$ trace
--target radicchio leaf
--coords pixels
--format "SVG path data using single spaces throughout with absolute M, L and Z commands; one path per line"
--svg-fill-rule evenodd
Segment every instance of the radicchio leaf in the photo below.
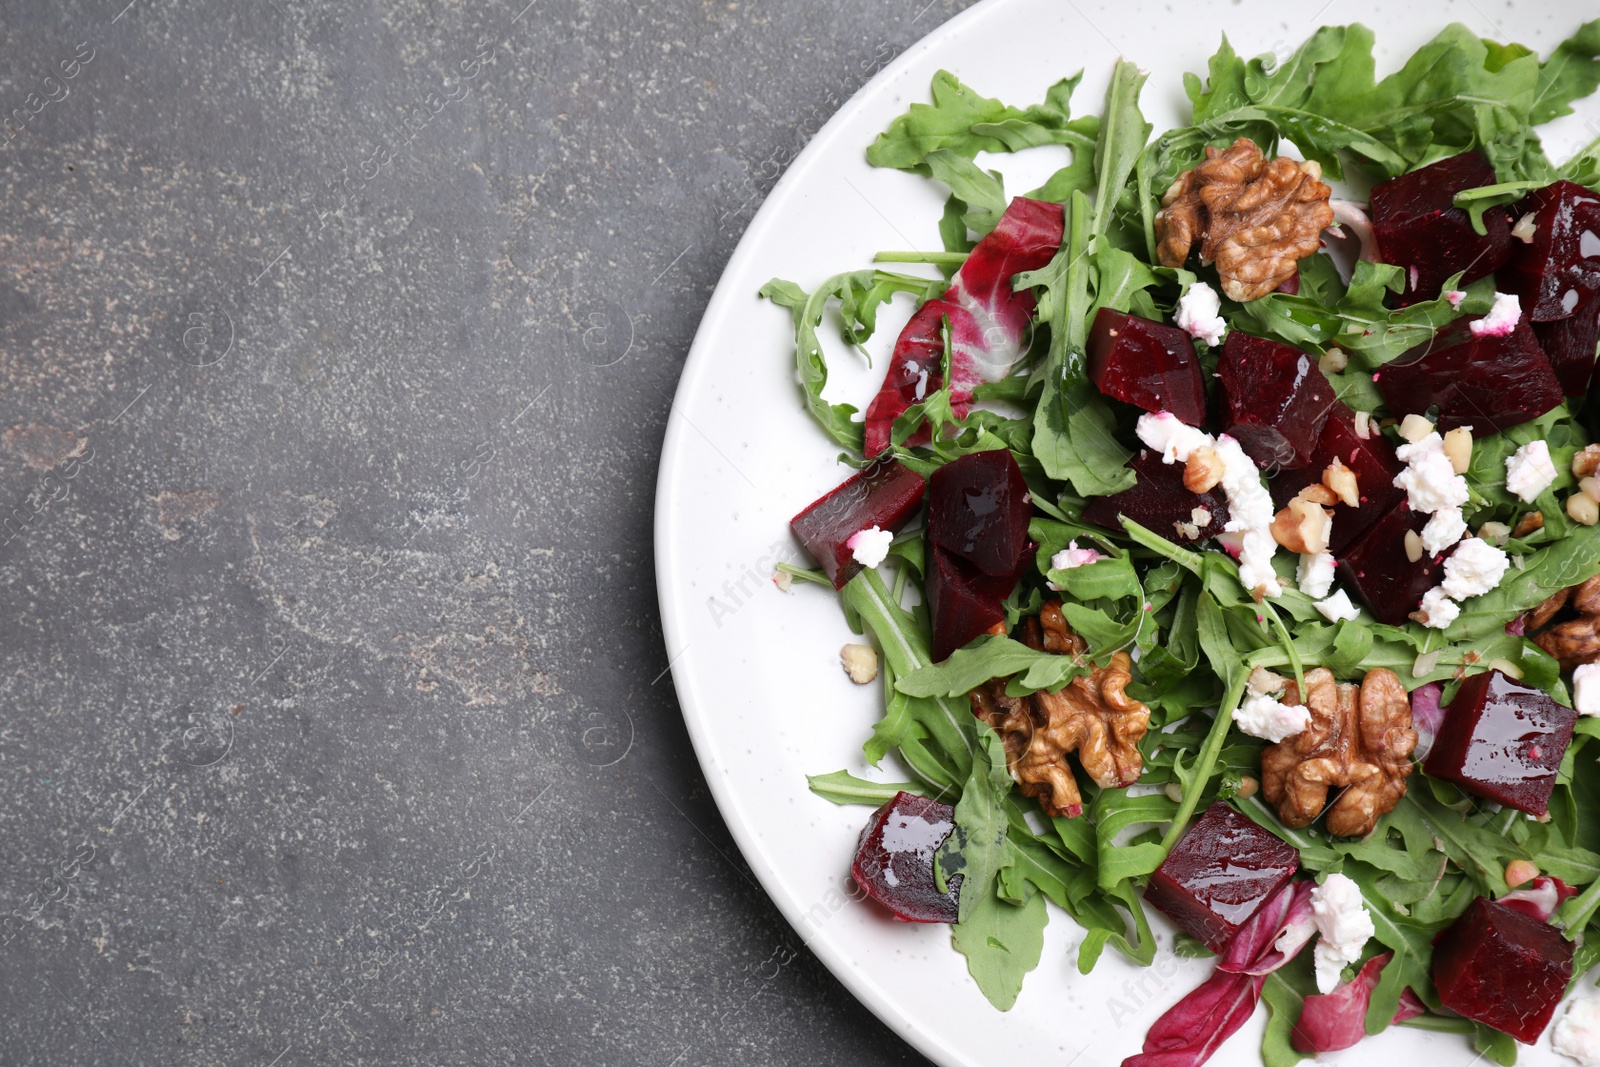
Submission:
M 1426 1014 L 1427 1008 L 1411 988 L 1407 987 L 1402 991 L 1396 1011 L 1391 1021 L 1391 1025 L 1398 1024 L 1415 1017 Z
M 1036 300 L 1031 289 L 1013 291 L 1012 276 L 1044 267 L 1059 250 L 1064 228 L 1064 213 L 1060 204 L 1017 197 L 1011 201 L 993 231 L 978 242 L 942 297 L 928 301 L 917 310 L 899 336 L 883 384 L 866 411 L 864 429 L 865 455 L 874 457 L 889 445 L 892 425 L 898 416 L 942 387 L 943 323 L 949 321 L 951 356 L 951 409 L 961 418 L 971 410 L 973 388 L 980 383 L 1002 379 L 1025 353 Z M 924 430 L 907 443 L 916 444 L 928 441 Z
M 1218 966 L 1218 970 L 1258 976 L 1263 976 L 1277 970 L 1297 955 L 1315 932 L 1311 899 L 1314 884 L 1309 881 L 1289 882 L 1263 905 L 1230 941 Z
M 1445 716 L 1445 710 L 1441 703 L 1442 689 L 1440 683 L 1428 683 L 1413 690 L 1410 696 L 1413 726 L 1418 738 L 1412 757 L 1419 761 L 1426 757 L 1436 739 Z
M 1567 885 L 1560 879 L 1548 876 L 1538 876 L 1526 887 L 1506 894 L 1498 899 L 1497 903 L 1509 907 L 1541 922 L 1549 922 L 1556 909 L 1563 901 L 1577 893 L 1575 889 Z
M 1392 953 L 1385 953 L 1371 958 L 1350 982 L 1328 994 L 1313 994 L 1305 997 L 1302 1013 L 1291 1032 L 1291 1043 L 1298 1052 L 1317 1054 L 1350 1048 L 1366 1036 L 1365 1019 L 1372 995 L 1384 967 L 1392 957 Z M 1403 995 L 1400 1009 L 1396 1014 L 1397 1021 L 1408 1008 Z M 1416 1002 L 1418 1011 L 1422 1010 L 1421 1002 Z

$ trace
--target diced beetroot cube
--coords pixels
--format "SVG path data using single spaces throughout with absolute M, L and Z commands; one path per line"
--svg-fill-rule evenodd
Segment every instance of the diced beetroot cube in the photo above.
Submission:
M 927 533 L 929 540 L 991 575 L 1011 574 L 1023 546 L 1027 543 L 1031 504 L 1025 480 L 1009 449 L 1001 449 L 970 454 L 959 458 L 936 470 L 929 479 Z
M 888 908 L 896 920 L 927 923 L 955 923 L 961 875 L 950 876 L 946 894 L 937 891 L 934 869 L 934 854 L 955 827 L 953 806 L 902 791 L 875 812 L 861 834 L 851 870 L 852 878 L 866 894 Z
M 1568 398 L 1587 394 L 1595 367 L 1597 346 L 1600 341 L 1600 292 L 1581 300 L 1572 315 L 1562 319 L 1546 322 L 1534 322 L 1532 327 Z
M 1010 574 L 999 576 L 987 575 L 957 556 L 929 543 L 926 584 L 932 627 L 932 658 L 939 662 L 1006 619 L 1002 602 L 1015 587 L 1031 560 L 1031 545 L 1024 545 Z
M 1353 413 L 1343 403 L 1338 403 L 1326 422 L 1309 464 L 1305 468 L 1277 473 L 1269 482 L 1274 501 L 1280 508 L 1307 486 L 1321 481 L 1323 473 L 1336 457 L 1356 475 L 1361 505 L 1354 509 L 1342 503 L 1334 505 L 1329 551 L 1338 556 L 1406 496 L 1404 491 L 1394 486 L 1394 477 L 1404 468 L 1387 439 L 1374 426 L 1365 440 L 1355 433 Z
M 1510 211 L 1517 220 L 1532 213 L 1535 222 L 1530 242 L 1513 241 L 1510 256 L 1498 277 L 1506 291 L 1518 294 L 1524 315 L 1537 322 L 1565 319 L 1574 313 L 1582 300 L 1600 291 L 1600 196 L 1579 184 L 1562 180 L 1530 194 Z
M 1405 534 L 1409 530 L 1421 533 L 1428 516 L 1414 513 L 1402 499 L 1376 522 L 1337 558 L 1338 574 L 1380 622 L 1390 625 L 1404 625 L 1410 613 L 1417 609 L 1424 594 L 1436 584 L 1442 571 L 1443 557 L 1430 557 L 1425 554 L 1415 563 L 1409 560 L 1405 547 Z
M 790 528 L 837 588 L 841 588 L 864 567 L 854 559 L 847 542 L 856 532 L 876 526 L 884 530 L 897 530 L 908 521 L 920 505 L 926 488 L 923 477 L 896 461 L 876 461 L 809 506 L 791 520 Z
M 1169 412 L 1184 423 L 1199 427 L 1206 415 L 1206 398 L 1201 368 L 1189 335 L 1175 327 L 1103 307 L 1097 314 L 1087 346 L 1090 377 L 1102 393 L 1151 412 Z
M 1338 399 L 1313 357 L 1297 348 L 1234 330 L 1226 337 L 1217 369 L 1219 421 L 1224 431 L 1238 440 L 1243 450 L 1264 469 L 1295 469 L 1309 464 L 1325 422 Z
M 1226 498 L 1220 487 L 1202 494 L 1191 493 L 1183 484 L 1184 464 L 1166 464 L 1158 453 L 1144 449 L 1127 464 L 1138 475 L 1136 485 L 1122 492 L 1104 497 L 1091 498 L 1084 507 L 1083 517 L 1087 522 L 1120 531 L 1122 515 L 1177 544 L 1189 545 L 1220 534 L 1229 518 Z
M 1484 212 L 1485 235 L 1476 234 L 1467 213 L 1452 204 L 1455 193 L 1497 182 L 1492 164 L 1478 152 L 1466 152 L 1382 183 L 1371 189 L 1371 223 L 1382 261 L 1402 267 L 1406 273 L 1406 286 L 1397 301 L 1400 307 L 1438 296 L 1443 283 L 1457 271 L 1464 271 L 1462 284 L 1487 276 L 1500 267 L 1511 253 L 1510 214 L 1501 206 Z
M 1168 915 L 1178 926 L 1220 953 L 1236 932 L 1275 893 L 1294 876 L 1300 865 L 1296 849 L 1222 802 L 1217 802 L 1186 832 L 1152 876 L 1145 891 L 1145 900 Z
M 1473 336 L 1469 319 L 1462 318 L 1443 327 L 1431 341 L 1420 344 L 1381 368 L 1374 377 L 1391 411 L 1400 418 L 1407 414 L 1426 414 L 1430 407 L 1437 406 L 1439 432 L 1470 425 L 1475 437 L 1482 437 L 1538 418 L 1565 400 L 1562 386 L 1526 318 L 1521 319 L 1511 334 Z
M 1448 708 L 1437 738 L 1423 765 L 1429 775 L 1454 783 L 1466 791 L 1537 816 L 1545 815 L 1562 758 L 1571 742 L 1578 713 L 1560 705 L 1542 690 L 1525 686 L 1495 669 L 1466 679 Z
M 1550 1020 L 1572 977 L 1574 946 L 1555 927 L 1479 896 L 1458 919 L 1438 937 L 1433 952 L 1433 979 L 1443 1006 L 1463 1016 L 1501 1031 L 1528 1045 L 1536 1041 Z

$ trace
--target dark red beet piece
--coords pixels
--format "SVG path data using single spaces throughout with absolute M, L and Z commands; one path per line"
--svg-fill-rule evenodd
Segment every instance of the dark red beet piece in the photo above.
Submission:
M 1010 574 L 999 576 L 986 575 L 956 555 L 930 543 L 926 584 L 932 625 L 932 659 L 940 661 L 1005 619 L 1002 603 L 1016 585 L 1030 562 L 1031 546 L 1025 544 Z
M 1145 891 L 1145 900 L 1169 916 L 1177 925 L 1220 954 L 1238 929 L 1275 893 L 1294 876 L 1300 864 L 1297 850 L 1221 801 L 1217 802 L 1186 832 L 1152 876 Z
M 1461 917 L 1438 937 L 1433 951 L 1433 978 L 1443 1006 L 1465 1017 L 1501 1031 L 1528 1045 L 1535 1042 L 1548 1024 L 1572 977 L 1574 947 L 1555 927 L 1478 896 Z
M 1600 195 L 1572 182 L 1562 180 L 1532 193 L 1510 211 L 1517 220 L 1530 213 L 1536 217 L 1531 242 L 1512 241 L 1510 258 L 1497 276 L 1504 290 L 1518 294 L 1524 315 L 1539 323 L 1571 317 L 1584 299 L 1600 292 Z
M 1309 464 L 1323 426 L 1338 399 L 1314 358 L 1297 348 L 1234 330 L 1226 337 L 1217 369 L 1219 421 L 1224 431 L 1238 440 L 1243 450 L 1264 469 L 1295 469 Z
M 1466 152 L 1374 186 L 1370 194 L 1373 231 L 1383 262 L 1399 265 L 1406 273 L 1406 286 L 1396 301 L 1401 307 L 1438 296 L 1443 283 L 1457 271 L 1464 271 L 1462 284 L 1487 276 L 1500 267 L 1511 253 L 1510 213 L 1502 206 L 1484 212 L 1485 236 L 1475 233 L 1467 212 L 1453 206 L 1453 196 L 1463 190 L 1493 184 L 1497 181 L 1492 164 L 1478 152 Z
M 988 575 L 1011 574 L 1023 546 L 1027 543 L 1031 505 L 1025 480 L 1010 450 L 1002 449 L 965 455 L 936 470 L 929 479 L 927 533 L 929 541 L 969 562 Z
M 1276 504 L 1280 508 L 1307 486 L 1321 481 L 1324 470 L 1337 458 L 1356 475 L 1361 502 L 1357 509 L 1341 503 L 1334 505 L 1329 551 L 1337 557 L 1405 497 L 1404 491 L 1394 486 L 1393 479 L 1405 466 L 1396 458 L 1394 448 L 1374 426 L 1365 440 L 1355 433 L 1353 413 L 1343 403 L 1338 403 L 1325 423 L 1309 464 L 1301 469 L 1281 472 L 1269 480 L 1269 487 Z
M 1175 327 L 1103 307 L 1097 314 L 1087 345 L 1090 377 L 1102 393 L 1151 412 L 1168 412 L 1188 425 L 1200 426 L 1206 415 L 1206 398 L 1201 368 L 1189 335 Z
M 1441 433 L 1460 426 L 1471 426 L 1474 437 L 1482 437 L 1536 419 L 1565 400 L 1562 386 L 1525 317 L 1506 336 L 1475 336 L 1470 332 L 1470 319 L 1458 319 L 1442 328 L 1432 340 L 1416 346 L 1382 368 L 1374 377 L 1394 415 L 1426 414 L 1430 407 L 1438 406 L 1437 426 Z
M 1580 301 L 1572 315 L 1560 320 L 1533 323 L 1532 328 L 1568 397 L 1582 396 L 1587 393 L 1595 368 L 1597 345 L 1600 341 L 1600 294 L 1593 294 Z
M 946 894 L 937 891 L 934 869 L 934 854 L 954 828 L 953 806 L 902 791 L 889 802 L 876 810 L 861 834 L 851 870 L 852 878 L 866 894 L 888 908 L 896 920 L 927 923 L 955 923 L 961 875 L 950 876 Z
M 1430 776 L 1454 783 L 1466 791 L 1537 816 L 1545 815 L 1562 758 L 1571 742 L 1578 713 L 1557 703 L 1543 691 L 1525 686 L 1495 669 L 1466 679 L 1446 711 L 1441 730 L 1423 765 Z
M 923 477 L 896 461 L 890 460 L 873 463 L 809 506 L 791 520 L 790 528 L 838 589 L 863 569 L 846 543 L 856 532 L 876 526 L 884 530 L 898 530 L 920 506 L 926 487 Z
M 1404 625 L 1410 612 L 1417 609 L 1424 594 L 1438 582 L 1443 563 L 1442 557 L 1422 556 L 1415 564 L 1408 559 L 1404 543 L 1407 529 L 1420 533 L 1428 516 L 1414 513 L 1403 499 L 1375 523 L 1337 558 L 1339 577 L 1371 611 L 1378 621 L 1390 625 Z
M 1221 533 L 1229 517 L 1226 499 L 1220 487 L 1203 494 L 1193 493 L 1183 486 L 1184 464 L 1166 464 L 1158 453 L 1144 449 L 1127 464 L 1138 475 L 1136 484 L 1123 492 L 1104 497 L 1091 498 L 1084 507 L 1083 516 L 1086 521 L 1118 531 L 1122 529 L 1119 517 L 1123 515 L 1176 544 L 1189 545 Z M 1200 509 L 1209 515 L 1209 522 L 1195 522 L 1195 509 Z

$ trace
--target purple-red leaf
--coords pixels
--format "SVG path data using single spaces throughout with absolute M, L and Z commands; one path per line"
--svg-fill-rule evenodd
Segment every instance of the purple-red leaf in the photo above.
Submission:
M 1145 1039 L 1142 1053 L 1124 1059 L 1121 1067 L 1195 1067 L 1206 1062 L 1219 1046 L 1249 1019 L 1259 1001 L 1265 977 L 1218 970 L 1153 1024 Z
M 1282 967 L 1300 951 L 1315 932 L 1311 902 L 1313 883 L 1309 881 L 1289 882 L 1266 902 L 1238 932 L 1227 947 L 1218 965 L 1220 971 L 1264 976 Z
M 1541 922 L 1548 922 L 1556 909 L 1563 901 L 1577 893 L 1576 889 L 1566 885 L 1562 880 L 1548 876 L 1538 876 L 1527 887 L 1516 890 L 1498 898 L 1497 903 L 1510 907 Z
M 1012 200 L 993 231 L 978 242 L 942 297 L 929 301 L 917 310 L 900 334 L 884 382 L 866 411 L 864 429 L 865 454 L 873 457 L 888 447 L 893 420 L 942 386 L 943 322 L 949 320 L 951 349 L 951 407 L 957 416 L 965 416 L 972 405 L 972 389 L 979 383 L 1001 379 L 1025 353 L 1036 300 L 1031 290 L 1013 291 L 1011 278 L 1018 273 L 1043 268 L 1058 252 L 1063 232 L 1063 208 L 1058 204 L 1018 197 Z M 907 443 L 926 443 L 927 433 L 922 430 Z
M 1411 988 L 1407 987 L 1402 991 L 1396 1011 L 1391 1021 L 1391 1025 L 1399 1024 L 1409 1019 L 1425 1014 L 1428 1009 Z
M 1292 1030 L 1291 1043 L 1296 1050 L 1308 1054 L 1317 1054 L 1350 1048 L 1365 1036 L 1365 1019 L 1373 991 L 1378 983 L 1382 969 L 1392 957 L 1392 953 L 1385 953 L 1371 958 L 1350 982 L 1328 994 L 1313 994 L 1306 997 L 1301 1015 Z M 1407 1008 L 1403 996 L 1400 1011 L 1396 1013 L 1396 1020 Z
M 1419 761 L 1426 757 L 1434 744 L 1445 717 L 1445 710 L 1441 703 L 1442 689 L 1440 683 L 1428 683 L 1416 688 L 1410 695 L 1413 725 L 1418 737 L 1412 756 Z

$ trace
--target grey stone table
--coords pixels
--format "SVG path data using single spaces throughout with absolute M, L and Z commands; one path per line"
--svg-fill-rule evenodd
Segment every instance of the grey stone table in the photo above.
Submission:
M 921 1061 L 807 955 L 748 873 L 706 792 L 669 684 L 655 600 L 650 529 L 657 455 L 681 363 L 711 289 L 750 215 L 794 151 L 874 69 L 964 5 L 958 0 L 332 3 L 312 0 L 9 0 L 0 7 L 0 685 L 0 1065 L 32 1065 L 899 1064 Z

